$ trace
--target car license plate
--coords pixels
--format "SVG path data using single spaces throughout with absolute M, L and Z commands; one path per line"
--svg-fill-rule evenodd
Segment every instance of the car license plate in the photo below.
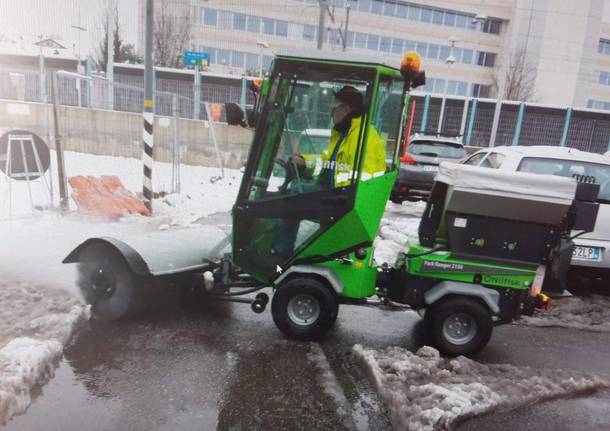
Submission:
M 594 261 L 601 261 L 601 249 L 597 247 L 575 246 L 573 249 L 572 260 Z
M 438 170 L 438 166 L 432 165 L 424 165 L 423 168 L 424 171 L 437 172 Z

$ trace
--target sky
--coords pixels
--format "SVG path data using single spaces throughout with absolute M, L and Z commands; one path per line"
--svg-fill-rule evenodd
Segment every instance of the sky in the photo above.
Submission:
M 77 54 L 79 49 L 79 34 L 80 32 L 80 52 L 83 57 L 98 45 L 102 37 L 101 29 L 103 16 L 108 0 L 0 0 L 0 34 L 18 42 L 22 36 L 26 40 L 36 40 L 40 35 L 45 38 L 53 36 L 59 37 L 67 48 Z M 138 0 L 115 0 L 119 8 L 119 18 L 124 40 L 136 44 L 137 34 L 137 16 Z M 75 30 L 72 26 L 84 27 L 86 31 Z

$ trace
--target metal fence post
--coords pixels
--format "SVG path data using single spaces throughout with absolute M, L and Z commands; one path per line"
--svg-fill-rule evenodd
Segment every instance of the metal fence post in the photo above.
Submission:
M 243 111 L 245 112 L 246 108 L 246 104 L 247 98 L 246 100 L 247 86 L 247 78 L 244 76 L 243 78 L 242 76 L 241 95 L 240 103 Z
M 421 124 L 420 131 L 425 132 L 427 129 L 428 116 L 429 110 L 430 100 L 430 96 L 431 95 L 427 94 L 424 99 L 424 105 Z
M 224 166 L 222 158 L 219 149 L 216 135 L 215 130 L 214 122 L 210 112 L 209 103 L 204 103 L 208 124 L 210 129 L 210 133 L 217 157 L 218 164 L 221 171 L 222 178 L 224 178 Z
M 572 107 L 568 107 L 566 111 L 566 114 L 564 124 L 563 132 L 560 144 L 561 148 L 566 146 L 569 129 L 570 124 L 573 110 L 572 111 Z
M 518 115 L 514 133 L 513 141 L 512 142 L 512 146 L 518 146 L 519 144 L 521 130 L 525 111 L 525 107 L 526 105 L 525 103 L 521 103 L 519 107 Z
M 65 169 L 64 157 L 60 124 L 60 118 L 59 107 L 60 103 L 58 93 L 57 74 L 54 72 L 52 82 L 53 106 L 55 137 L 55 147 L 57 160 L 58 178 L 60 198 L 60 207 L 62 211 L 68 211 L 67 181 Z
M 180 193 L 180 165 L 179 142 L 178 135 L 179 131 L 179 127 L 178 120 L 179 122 L 177 94 L 173 92 L 172 96 L 173 126 L 172 159 L 172 193 Z
M 194 119 L 199 121 L 201 114 L 200 109 L 201 109 L 200 105 L 201 101 L 201 74 L 198 65 L 195 69 L 193 86 L 194 88 Z
M 460 125 L 459 135 L 463 137 L 465 132 L 466 122 L 468 114 L 469 103 L 471 98 L 467 96 L 465 99 L 463 109 L 462 117 Z
M 87 82 L 85 103 L 87 107 L 91 107 L 92 97 L 91 97 L 93 82 L 92 73 L 93 75 L 93 63 L 90 57 L 89 56 L 86 60 L 86 75 L 89 79 Z
M 471 145 L 472 134 L 473 132 L 475 121 L 478 99 L 474 98 L 472 101 L 470 116 L 467 133 L 466 141 L 466 145 Z
M 39 80 L 40 102 L 43 103 L 47 103 L 48 101 L 46 87 L 47 86 L 46 79 L 46 74 L 44 62 L 44 56 L 40 53 L 39 60 Z

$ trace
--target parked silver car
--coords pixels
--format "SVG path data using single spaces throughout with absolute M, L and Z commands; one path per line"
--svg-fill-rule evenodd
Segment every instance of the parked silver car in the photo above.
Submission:
M 405 200 L 418 200 L 425 199 L 429 196 L 440 162 L 458 162 L 468 156 L 459 137 L 450 137 L 439 135 L 431 135 L 415 134 L 410 139 L 406 153 L 401 159 L 400 170 L 390 198 L 394 203 L 400 203 Z
M 600 185 L 598 200 L 600 207 L 594 231 L 580 236 L 576 238 L 573 252 L 568 284 L 570 290 L 579 291 L 593 289 L 599 292 L 610 294 L 610 157 L 563 147 L 540 146 L 518 147 L 498 147 L 480 150 L 463 162 L 467 164 L 504 170 L 556 175 L 575 178 L 579 181 L 596 183 Z

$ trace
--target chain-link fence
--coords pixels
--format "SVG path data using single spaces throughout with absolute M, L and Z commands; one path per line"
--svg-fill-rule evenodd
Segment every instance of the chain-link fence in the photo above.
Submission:
M 100 77 L 91 77 L 61 71 L 43 80 L 33 71 L 27 81 L 13 80 L 12 86 L 0 86 L 0 96 L 10 100 L 0 101 L 0 135 L 14 129 L 23 129 L 41 137 L 51 149 L 51 168 L 53 175 L 54 204 L 58 203 L 58 189 L 55 147 L 55 123 L 52 103 L 27 103 L 51 100 L 55 87 L 59 103 L 57 111 L 58 127 L 64 151 L 66 177 L 85 176 L 117 176 L 127 189 L 137 193 L 142 190 L 143 172 L 142 156 L 143 118 L 141 113 L 144 97 L 143 88 L 116 82 L 112 83 Z M 157 89 L 155 97 L 153 188 L 156 195 L 179 192 L 181 188 L 181 171 L 185 164 L 213 168 L 221 176 L 226 168 L 238 168 L 243 165 L 251 139 L 251 130 L 224 125 L 224 105 Z M 49 206 L 48 198 L 43 202 L 35 192 L 35 203 L 23 207 L 28 213 L 32 207 Z M 25 191 L 13 186 L 9 204 L 22 198 Z M 28 81 L 37 82 L 36 91 L 24 92 L 32 97 L 26 98 L 19 89 L 27 88 Z M 1 192 L 5 194 L 8 187 L 7 178 L 2 178 Z M 198 103 L 200 120 L 193 120 Z M 0 212 L 0 218 L 6 218 L 8 211 Z M 19 215 L 11 210 L 9 216 Z M 15 100 L 26 103 L 15 104 Z

